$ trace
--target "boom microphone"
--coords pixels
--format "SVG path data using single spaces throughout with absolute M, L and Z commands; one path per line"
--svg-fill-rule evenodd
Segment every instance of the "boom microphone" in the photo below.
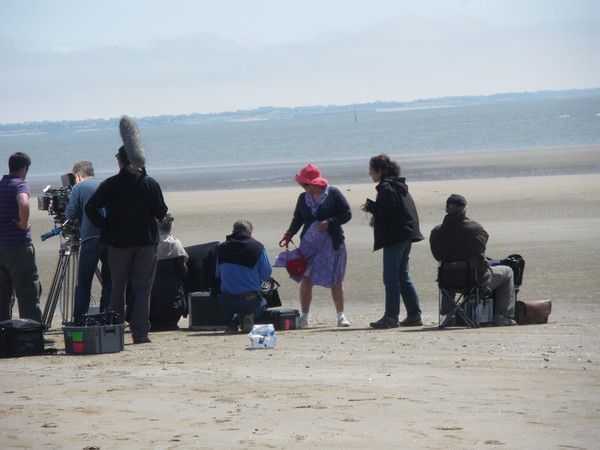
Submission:
M 145 151 L 137 125 L 135 120 L 125 115 L 123 115 L 120 121 L 119 127 L 124 146 L 124 150 L 130 163 L 134 168 L 139 169 L 145 166 Z

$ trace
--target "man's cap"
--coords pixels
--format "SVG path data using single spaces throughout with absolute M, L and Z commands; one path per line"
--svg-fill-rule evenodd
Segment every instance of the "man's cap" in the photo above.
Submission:
M 448 198 L 446 202 L 446 206 L 453 205 L 455 205 L 461 207 L 466 207 L 467 203 L 466 199 L 462 196 L 458 194 L 451 194 Z

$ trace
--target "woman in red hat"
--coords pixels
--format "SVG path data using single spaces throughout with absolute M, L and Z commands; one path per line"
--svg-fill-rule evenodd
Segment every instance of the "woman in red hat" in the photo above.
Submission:
M 319 168 L 309 163 L 294 178 L 305 191 L 298 198 L 291 223 L 282 240 L 286 245 L 302 226 L 300 249 L 309 265 L 304 275 L 296 279 L 300 284 L 299 292 L 301 307 L 299 327 L 304 328 L 308 326 L 308 315 L 312 298 L 312 286 L 318 285 L 330 288 L 337 315 L 337 326 L 348 327 L 350 324 L 344 313 L 344 299 L 342 283 L 344 278 L 347 257 L 342 226 L 352 218 L 349 203 L 338 189 L 329 185 L 326 179 L 322 178 Z

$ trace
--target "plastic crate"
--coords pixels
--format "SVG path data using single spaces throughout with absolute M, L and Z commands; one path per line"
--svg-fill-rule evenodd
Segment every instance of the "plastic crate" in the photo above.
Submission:
M 91 354 L 114 353 L 124 350 L 124 324 L 118 324 L 116 325 L 90 326 L 64 326 L 63 330 L 65 346 L 65 352 L 68 354 Z

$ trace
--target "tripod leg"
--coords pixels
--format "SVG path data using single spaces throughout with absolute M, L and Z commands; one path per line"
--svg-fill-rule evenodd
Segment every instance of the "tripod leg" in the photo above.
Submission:
M 66 257 L 67 259 L 65 273 L 65 279 L 63 284 L 62 297 L 62 303 L 61 308 L 63 323 L 73 317 L 75 285 L 78 263 L 78 253 L 69 252 Z
M 56 306 L 57 298 L 56 294 L 58 283 L 60 276 L 64 256 L 60 253 L 57 263 L 53 279 L 46 301 L 43 314 L 42 316 L 42 320 L 48 330 L 51 327 L 52 319 Z
M 52 322 L 56 306 L 57 306 L 62 290 L 65 278 L 65 274 L 68 266 L 68 255 L 63 255 L 61 254 L 52 287 L 47 300 L 49 307 L 44 319 L 44 323 L 48 330 L 51 326 Z

